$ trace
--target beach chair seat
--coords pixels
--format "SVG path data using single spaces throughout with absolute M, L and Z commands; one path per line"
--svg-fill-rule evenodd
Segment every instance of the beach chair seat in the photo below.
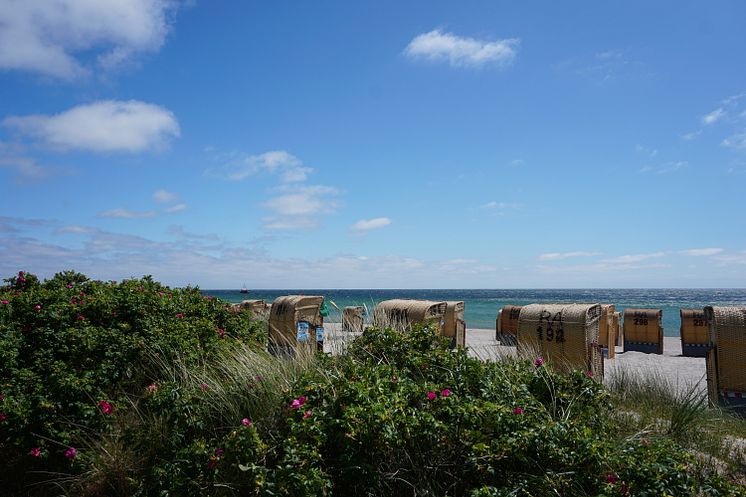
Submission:
M 601 315 L 601 306 L 597 304 L 532 304 L 521 307 L 518 322 L 517 344 L 519 355 L 538 354 L 544 359 L 550 360 L 553 367 L 560 370 L 579 369 L 589 373 L 598 381 L 602 381 L 604 373 L 603 364 L 603 353 L 598 342 L 599 319 Z
M 706 358 L 708 398 L 711 405 L 727 408 L 742 416 L 746 416 L 746 307 L 715 307 L 709 306 L 704 308 L 704 313 L 708 322 L 709 334 L 709 347 Z
M 658 309 L 626 308 L 624 312 L 623 335 L 624 333 L 624 352 L 635 351 L 646 353 L 663 354 L 663 345 L 662 310 Z

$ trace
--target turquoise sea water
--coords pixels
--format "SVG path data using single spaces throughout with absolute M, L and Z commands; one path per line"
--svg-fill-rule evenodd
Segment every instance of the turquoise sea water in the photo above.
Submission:
M 340 309 L 346 306 L 365 304 L 371 310 L 379 301 L 396 298 L 436 300 L 463 300 L 465 304 L 465 319 L 468 327 L 494 329 L 498 310 L 505 305 L 524 305 L 532 303 L 614 303 L 618 312 L 628 307 L 656 308 L 662 309 L 665 336 L 678 336 L 680 323 L 679 308 L 700 309 L 706 305 L 737 306 L 746 306 L 746 289 L 596 289 L 548 290 L 392 290 L 338 290 L 290 289 L 285 290 L 249 290 L 249 294 L 242 294 L 237 290 L 203 290 L 204 294 L 235 303 L 245 299 L 263 299 L 270 303 L 278 296 L 296 294 L 323 295 L 327 301 L 334 302 Z M 331 322 L 339 321 L 339 314 L 330 306 L 331 313 L 327 319 Z

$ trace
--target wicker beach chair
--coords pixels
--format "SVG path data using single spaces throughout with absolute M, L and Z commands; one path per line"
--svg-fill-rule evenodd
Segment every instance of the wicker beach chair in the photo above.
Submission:
M 709 349 L 706 356 L 706 362 L 708 397 L 711 405 L 724 407 L 734 410 L 742 416 L 746 415 L 746 362 L 744 358 L 746 354 L 746 307 L 709 307 L 704 307 L 704 313 L 709 325 Z
M 615 359 L 616 332 L 617 328 L 614 324 L 615 305 L 611 304 L 601 304 L 601 314 L 599 320 L 599 336 L 598 341 L 600 345 L 604 350 L 605 357 L 611 359 Z
M 663 343 L 662 310 L 655 309 L 628 308 L 624 310 L 624 321 L 623 325 L 624 341 L 624 352 L 637 351 L 646 353 L 663 354 Z
M 452 338 L 451 347 L 466 347 L 466 325 L 464 319 L 465 303 L 462 301 L 447 301 L 446 311 L 444 317 L 443 335 Z
M 323 318 L 320 313 L 324 300 L 323 296 L 306 296 L 293 295 L 278 297 L 271 306 L 269 321 L 269 352 L 279 355 L 294 356 L 300 350 L 310 352 L 314 350 L 323 350 L 324 335 Z
M 261 319 L 267 317 L 269 313 L 269 305 L 263 300 L 255 299 L 250 300 L 244 300 L 239 304 L 233 306 L 240 310 L 247 310 L 251 311 L 254 317 Z
M 621 312 L 617 311 L 612 314 L 611 321 L 611 325 L 615 332 L 615 345 L 620 347 L 624 345 L 624 337 Z
M 603 353 L 598 342 L 598 330 L 602 307 L 598 304 L 532 304 L 521 307 L 518 324 L 517 344 L 519 355 L 538 354 L 545 359 L 549 359 L 554 367 L 560 370 L 580 369 L 591 373 L 597 381 L 603 381 Z
M 346 332 L 362 332 L 364 325 L 364 316 L 365 308 L 362 306 L 348 306 L 343 309 L 342 316 L 342 329 Z
M 710 342 L 709 335 L 709 326 L 705 315 L 704 310 L 694 309 L 680 309 L 680 315 L 681 321 L 680 332 L 682 348 L 682 355 L 690 357 L 706 357 Z
M 377 325 L 388 327 L 405 332 L 409 330 L 412 325 L 420 324 L 434 327 L 438 335 L 443 335 L 444 319 L 448 303 L 423 300 L 393 299 L 380 302 L 376 306 L 374 312 L 374 319 Z
M 507 305 L 498 311 L 496 323 L 496 335 L 495 339 L 502 345 L 515 346 L 517 342 L 518 322 L 521 306 Z

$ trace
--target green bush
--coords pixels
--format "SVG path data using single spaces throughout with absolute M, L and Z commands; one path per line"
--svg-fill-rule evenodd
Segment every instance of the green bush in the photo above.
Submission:
M 0 450 L 4 456 L 0 469 L 0 484 L 25 485 L 24 470 L 42 468 L 51 472 L 80 472 L 86 468 L 90 456 L 80 447 L 102 430 L 129 405 L 129 397 L 140 395 L 147 385 L 157 380 L 154 362 L 167 361 L 174 357 L 197 364 L 239 339 L 263 344 L 265 340 L 261 324 L 251 320 L 248 313 L 237 312 L 222 302 L 204 297 L 196 288 L 171 289 L 153 281 L 150 277 L 116 282 L 91 281 L 79 273 L 63 272 L 42 283 L 33 275 L 21 272 L 0 288 L 0 410 Z M 73 457 L 70 447 L 77 448 Z

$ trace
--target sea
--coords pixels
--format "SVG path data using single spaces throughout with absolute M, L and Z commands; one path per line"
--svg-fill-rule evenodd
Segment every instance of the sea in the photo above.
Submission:
M 395 298 L 433 300 L 438 301 L 453 300 L 465 302 L 465 320 L 468 328 L 494 329 L 498 311 L 505 305 L 525 305 L 533 303 L 603 303 L 614 304 L 618 312 L 628 308 L 653 308 L 662 310 L 664 336 L 680 336 L 680 309 L 701 309 L 705 306 L 746 306 L 746 289 L 486 289 L 482 290 L 474 289 L 431 290 L 361 289 L 289 289 L 285 290 L 249 290 L 248 295 L 236 290 L 202 290 L 203 294 L 233 303 L 238 303 L 245 299 L 262 299 L 269 303 L 279 296 L 288 295 L 324 295 L 330 311 L 327 322 L 340 322 L 340 309 L 349 306 L 365 305 L 371 311 L 378 302 Z

